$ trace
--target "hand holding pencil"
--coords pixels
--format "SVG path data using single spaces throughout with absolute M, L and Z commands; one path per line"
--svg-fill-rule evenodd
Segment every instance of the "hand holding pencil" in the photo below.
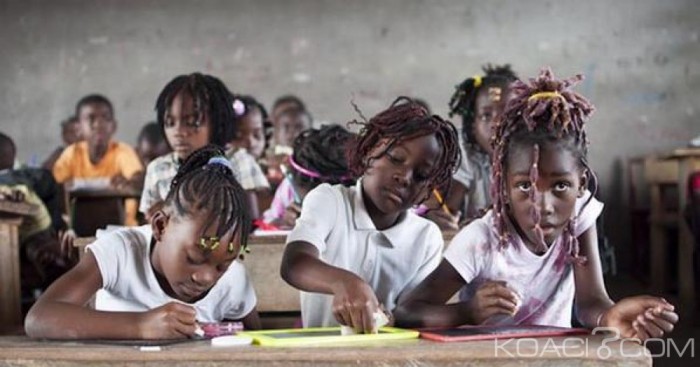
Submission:
M 460 228 L 458 224 L 461 213 L 457 212 L 454 216 L 444 201 L 443 198 L 437 189 L 433 189 L 433 194 L 435 198 L 440 206 L 440 209 L 431 209 L 426 213 L 426 217 L 437 224 L 441 230 L 456 231 Z

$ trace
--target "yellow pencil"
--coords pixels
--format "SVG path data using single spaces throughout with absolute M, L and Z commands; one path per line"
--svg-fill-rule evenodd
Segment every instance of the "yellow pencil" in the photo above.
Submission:
M 441 195 L 437 189 L 435 189 L 434 188 L 433 193 L 438 202 L 441 206 L 442 208 L 447 214 L 452 215 L 451 211 L 449 209 L 445 203 Z

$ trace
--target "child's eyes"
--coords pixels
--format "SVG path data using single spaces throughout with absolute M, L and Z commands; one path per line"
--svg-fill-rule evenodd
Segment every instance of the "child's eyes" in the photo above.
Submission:
M 387 153 L 386 155 L 390 162 L 395 163 L 393 164 L 398 164 L 403 163 L 403 159 L 399 157 L 397 157 L 391 154 Z
M 567 190 L 571 187 L 571 184 L 567 182 L 557 182 L 554 187 L 554 191 L 559 192 L 563 192 Z
M 532 188 L 532 183 L 528 181 L 524 181 L 516 184 L 516 186 L 520 191 L 525 192 L 529 192 Z
M 188 255 L 186 258 L 188 264 L 193 265 L 200 265 L 204 263 L 204 260 L 202 259 L 196 259 Z

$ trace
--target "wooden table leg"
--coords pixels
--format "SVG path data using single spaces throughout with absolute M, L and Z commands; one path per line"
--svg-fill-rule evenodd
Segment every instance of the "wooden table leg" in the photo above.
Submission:
M 20 274 L 19 240 L 18 233 L 18 228 L 21 222 L 21 218 L 0 218 L 0 332 L 10 331 L 14 331 L 22 324 L 21 301 Z
M 663 210 L 661 198 L 661 189 L 660 185 L 654 184 L 650 186 L 651 202 L 650 239 L 651 286 L 654 292 L 662 293 L 666 291 L 667 281 L 667 260 L 668 244 L 665 227 L 662 220 L 663 214 Z

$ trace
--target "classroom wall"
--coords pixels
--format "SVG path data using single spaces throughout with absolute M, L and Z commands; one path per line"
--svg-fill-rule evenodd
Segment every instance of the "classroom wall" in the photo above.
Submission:
M 349 102 L 353 98 L 366 115 L 377 112 L 398 95 L 421 96 L 440 114 L 446 114 L 446 105 L 456 83 L 478 72 L 481 64 L 510 62 L 521 76 L 533 76 L 542 65 L 550 65 L 560 77 L 583 72 L 587 78 L 579 90 L 591 99 L 598 109 L 588 128 L 592 145 L 590 160 L 600 176 L 602 196 L 607 204 L 607 230 L 624 261 L 629 250 L 624 163 L 627 157 L 675 148 L 699 134 L 700 48 L 700 2 L 691 0 L 487 1 L 379 1 L 261 0 L 239 1 L 147 1 L 142 0 L 2 1 L 0 5 L 0 127 L 18 142 L 20 160 L 41 161 L 59 142 L 59 121 L 72 112 L 75 102 L 86 93 L 101 92 L 113 99 L 119 124 L 117 138 L 133 144 L 142 123 L 155 118 L 153 108 L 158 91 L 175 75 L 198 70 L 220 76 L 233 91 L 253 94 L 269 105 L 278 94 L 294 93 L 304 98 L 318 121 L 344 122 L 357 117 Z

